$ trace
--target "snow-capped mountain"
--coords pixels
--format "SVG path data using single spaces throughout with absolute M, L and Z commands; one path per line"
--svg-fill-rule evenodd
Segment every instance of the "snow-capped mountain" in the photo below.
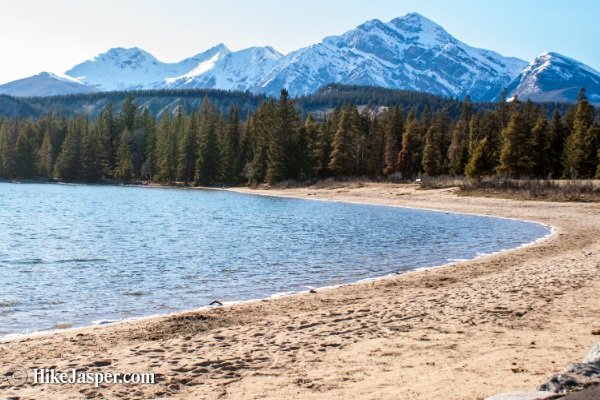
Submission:
M 600 102 L 600 72 L 582 63 L 557 53 L 549 52 L 540 55 L 517 77 L 507 87 L 508 95 L 512 97 L 516 95 L 524 100 L 529 98 L 534 101 L 556 101 L 575 102 L 581 87 L 586 88 L 588 99 L 592 102 Z
M 24 97 L 45 96 L 87 93 L 98 91 L 95 88 L 87 86 L 76 80 L 67 76 L 61 76 L 48 72 L 43 72 L 37 75 L 0 85 L 0 93 L 5 94 Z
M 171 88 L 207 88 L 244 91 L 253 88 L 274 66 L 283 56 L 268 45 L 267 47 L 254 47 L 235 52 L 223 50 L 201 64 L 185 75 L 165 80 L 164 85 Z
M 138 48 L 125 49 L 121 48 L 114 48 L 92 59 L 77 65 L 65 73 L 69 76 L 88 86 L 94 87 L 101 91 L 126 90 L 161 88 L 167 78 L 179 76 L 185 74 L 219 54 L 230 51 L 221 44 L 193 57 L 185 59 L 177 63 L 163 63 L 147 52 Z
M 376 20 L 369 21 L 342 35 L 327 37 L 320 43 L 291 53 L 281 60 L 255 91 L 273 94 L 284 86 L 295 95 L 312 93 L 325 84 L 331 82 L 358 85 L 370 85 L 427 92 L 437 94 L 462 97 L 467 94 L 478 100 L 488 99 L 495 95 L 528 64 L 524 61 L 514 58 L 504 57 L 492 51 L 473 48 L 455 39 L 440 26 L 418 14 L 412 13 L 386 23 Z
M 283 87 L 294 96 L 310 94 L 329 83 L 378 86 L 388 88 L 419 91 L 461 98 L 468 94 L 477 102 L 496 99 L 502 89 L 507 86 L 511 95 L 538 100 L 574 101 L 580 87 L 586 87 L 590 101 L 600 101 L 600 73 L 576 61 L 554 53 L 544 53 L 529 65 L 523 60 L 504 56 L 489 50 L 473 48 L 455 38 L 434 22 L 416 13 L 411 13 L 386 23 L 376 20 L 371 20 L 341 35 L 327 37 L 320 43 L 283 55 L 270 47 L 255 47 L 233 52 L 224 45 L 220 44 L 204 52 L 176 63 L 164 63 L 139 48 L 115 48 L 75 66 L 65 73 L 70 79 L 51 77 L 40 83 L 45 78 L 40 75 L 0 86 L 5 92 L 18 96 L 59 94 L 98 91 L 149 89 L 178 89 L 201 88 L 249 91 L 277 96 Z

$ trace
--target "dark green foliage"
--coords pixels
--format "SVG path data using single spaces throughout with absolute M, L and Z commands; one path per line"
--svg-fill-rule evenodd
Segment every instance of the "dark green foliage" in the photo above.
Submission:
M 487 175 L 493 175 L 496 164 L 490 161 L 494 158 L 494 151 L 487 137 L 484 137 L 479 143 L 475 149 L 465 169 L 465 175 L 470 178 L 478 180 Z
M 398 158 L 398 154 L 401 149 L 402 139 L 404 128 L 404 116 L 397 105 L 393 109 L 389 109 L 384 112 L 381 118 L 381 128 L 385 137 L 385 167 L 383 170 L 384 175 L 388 175 L 397 172 Z
M 567 110 L 561 122 L 560 106 L 550 105 L 545 109 L 531 102 L 522 103 L 517 100 L 482 106 L 465 98 L 464 102 L 427 95 L 351 87 L 332 86 L 330 91 L 311 98 L 291 99 L 285 90 L 279 100 L 265 99 L 255 103 L 251 94 L 211 92 L 199 105 L 195 98 L 200 92 L 164 92 L 165 96 L 181 96 L 170 109 L 157 119 L 150 108 L 137 106 L 143 102 L 130 94 L 89 95 L 89 99 L 105 99 L 103 110 L 92 117 L 40 114 L 37 119 L 0 117 L 0 179 L 52 177 L 67 181 L 137 180 L 142 179 L 159 182 L 180 182 L 184 184 L 210 185 L 226 183 L 273 183 L 289 179 L 297 180 L 364 175 L 374 177 L 396 174 L 409 180 L 419 175 L 464 174 L 475 179 L 499 173 L 521 176 L 563 176 L 591 177 L 599 173 L 600 127 L 593 108 L 582 94 L 578 105 Z M 307 114 L 303 123 L 301 118 L 309 103 L 315 105 L 320 101 L 327 114 Z M 342 107 L 324 106 L 327 101 L 356 98 L 361 107 L 349 101 Z M 415 104 L 399 103 L 384 105 L 399 99 L 414 99 Z M 236 98 L 249 100 L 241 105 L 231 104 Z M 245 109 L 245 121 L 240 121 L 240 112 Z M 75 96 L 68 99 L 80 101 L 80 97 Z
M 567 127 L 562 123 L 559 112 L 555 111 L 552 117 L 552 121 L 549 127 L 548 138 L 549 142 L 548 155 L 548 160 L 551 176 L 554 178 L 560 178 L 562 175 L 562 156 L 564 145 L 567 135 Z
M 219 128 L 218 123 L 219 121 L 216 108 L 208 102 L 206 98 L 199 111 L 199 125 L 198 152 L 195 175 L 195 180 L 198 185 L 211 185 L 215 183 L 219 177 L 219 171 L 220 165 L 219 161 L 218 132 Z
M 579 99 L 576 111 L 571 134 L 567 137 L 563 154 L 563 176 L 566 178 L 590 178 L 595 175 L 597 167 L 597 152 L 600 145 L 600 133 L 597 124 L 594 124 L 595 110 L 590 104 L 585 96 L 585 91 L 582 89 L 578 98 Z
M 36 177 L 36 167 L 37 163 L 36 158 L 36 151 L 35 138 L 36 140 L 35 124 L 30 119 L 21 123 L 15 147 L 13 159 L 13 167 L 12 169 L 14 176 L 29 179 Z
M 404 132 L 402 143 L 402 150 L 398 153 L 397 168 L 398 171 L 404 179 L 411 179 L 418 173 L 419 165 L 417 162 L 419 161 L 415 154 L 415 143 L 419 134 L 419 125 L 414 115 L 409 114 L 407 121 L 406 128 Z
M 532 175 L 539 178 L 546 178 L 552 174 L 552 166 L 549 158 L 551 142 L 548 120 L 545 114 L 545 110 L 542 110 L 535 125 L 532 130 L 530 139 L 531 143 L 532 161 Z
M 277 104 L 276 109 L 273 128 L 269 139 L 267 172 L 266 177 L 266 181 L 272 183 L 286 179 L 298 179 L 299 173 L 299 167 L 298 163 L 299 159 L 304 157 L 302 153 L 306 149 L 300 149 L 297 145 L 300 128 L 301 124 L 295 101 L 289 98 L 288 92 L 284 89 Z
M 426 176 L 434 176 L 441 175 L 447 172 L 447 167 L 446 156 L 449 146 L 447 139 L 449 136 L 449 129 L 446 112 L 440 112 L 435 115 L 425 136 L 425 143 L 422 160 L 422 168 Z
M 352 176 L 357 175 L 356 165 L 357 163 L 357 134 L 358 128 L 357 124 L 359 118 L 357 110 L 354 106 L 347 106 L 342 112 L 341 118 L 338 129 L 334 137 L 333 144 L 333 150 L 331 154 L 331 159 L 329 165 L 329 169 L 337 176 Z
M 65 139 L 62 145 L 61 152 L 57 159 L 55 169 L 55 174 L 57 178 L 67 181 L 72 181 L 80 179 L 81 159 L 81 146 L 82 138 L 88 127 L 87 121 L 80 115 L 75 121 L 70 121 Z
M 455 176 L 464 174 L 465 167 L 469 159 L 469 144 L 467 132 L 467 123 L 462 119 L 457 121 L 452 130 L 452 140 L 448 152 L 449 174 Z
M 529 176 L 532 172 L 533 162 L 531 141 L 529 137 L 531 131 L 528 127 L 529 123 L 526 115 L 517 110 L 512 116 L 508 126 L 503 132 L 504 142 L 500 157 L 500 165 L 498 169 L 500 173 L 507 174 L 511 176 L 518 177 Z
M 126 126 L 123 132 L 120 137 L 119 145 L 117 151 L 117 156 L 116 167 L 114 173 L 116 179 L 123 181 L 131 180 L 133 178 L 134 174 L 132 158 L 131 141 L 131 136 L 127 127 Z

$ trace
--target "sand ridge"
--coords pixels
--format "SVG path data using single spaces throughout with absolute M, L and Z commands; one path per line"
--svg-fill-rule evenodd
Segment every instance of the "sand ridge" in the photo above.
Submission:
M 108 325 L 3 341 L 0 367 L 17 364 L 32 368 L 120 372 L 155 372 L 157 385 L 108 385 L 98 388 L 88 385 L 31 385 L 15 388 L 0 380 L 0 394 L 25 399 L 66 398 L 280 399 L 284 398 L 323 399 L 480 399 L 496 393 L 536 388 L 549 375 L 582 358 L 599 338 L 590 333 L 600 327 L 600 208 L 596 204 L 535 202 L 457 196 L 452 189 L 422 191 L 407 185 L 359 185 L 336 189 L 311 188 L 258 191 L 236 188 L 236 192 L 402 206 L 524 219 L 554 226 L 557 232 L 546 240 L 527 247 L 430 270 L 292 296 Z

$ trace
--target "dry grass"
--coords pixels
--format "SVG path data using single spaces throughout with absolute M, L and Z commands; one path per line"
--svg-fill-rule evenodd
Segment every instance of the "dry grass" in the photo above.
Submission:
M 562 181 L 556 180 L 524 179 L 518 180 L 505 177 L 488 177 L 478 181 L 466 180 L 459 185 L 461 195 L 482 196 L 488 196 L 517 199 L 536 200 L 562 201 L 600 202 L 600 182 L 592 180 L 566 180 Z
M 424 190 L 433 189 L 440 189 L 444 188 L 457 187 L 467 182 L 467 178 L 463 176 L 458 176 L 454 177 L 445 175 L 445 176 L 428 177 L 426 176 L 422 177 L 420 181 L 420 188 Z

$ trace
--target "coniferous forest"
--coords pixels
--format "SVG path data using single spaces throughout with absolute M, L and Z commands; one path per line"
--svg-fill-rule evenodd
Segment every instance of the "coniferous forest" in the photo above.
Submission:
M 135 104 L 134 94 L 129 94 L 118 109 L 110 101 L 96 118 L 80 115 L 72 117 L 52 113 L 36 118 L 0 117 L 0 180 L 47 178 L 86 182 L 142 180 L 169 183 L 178 182 L 197 185 L 274 183 L 289 179 L 301 181 L 317 178 L 361 176 L 412 179 L 417 176 L 464 175 L 474 179 L 492 175 L 545 178 L 600 178 L 600 123 L 596 117 L 596 109 L 588 101 L 582 88 L 576 104 L 561 112 L 557 109 L 552 112 L 530 101 L 501 101 L 486 108 L 477 108 L 468 97 L 454 105 L 452 110 L 442 107 L 432 112 L 428 107 L 359 107 L 348 103 L 325 114 L 305 114 L 284 89 L 278 100 L 263 98 L 257 108 L 242 115 L 238 106 L 220 110 L 207 96 L 197 109 L 185 110 L 181 105 L 174 114 L 164 113 L 158 118 Z

